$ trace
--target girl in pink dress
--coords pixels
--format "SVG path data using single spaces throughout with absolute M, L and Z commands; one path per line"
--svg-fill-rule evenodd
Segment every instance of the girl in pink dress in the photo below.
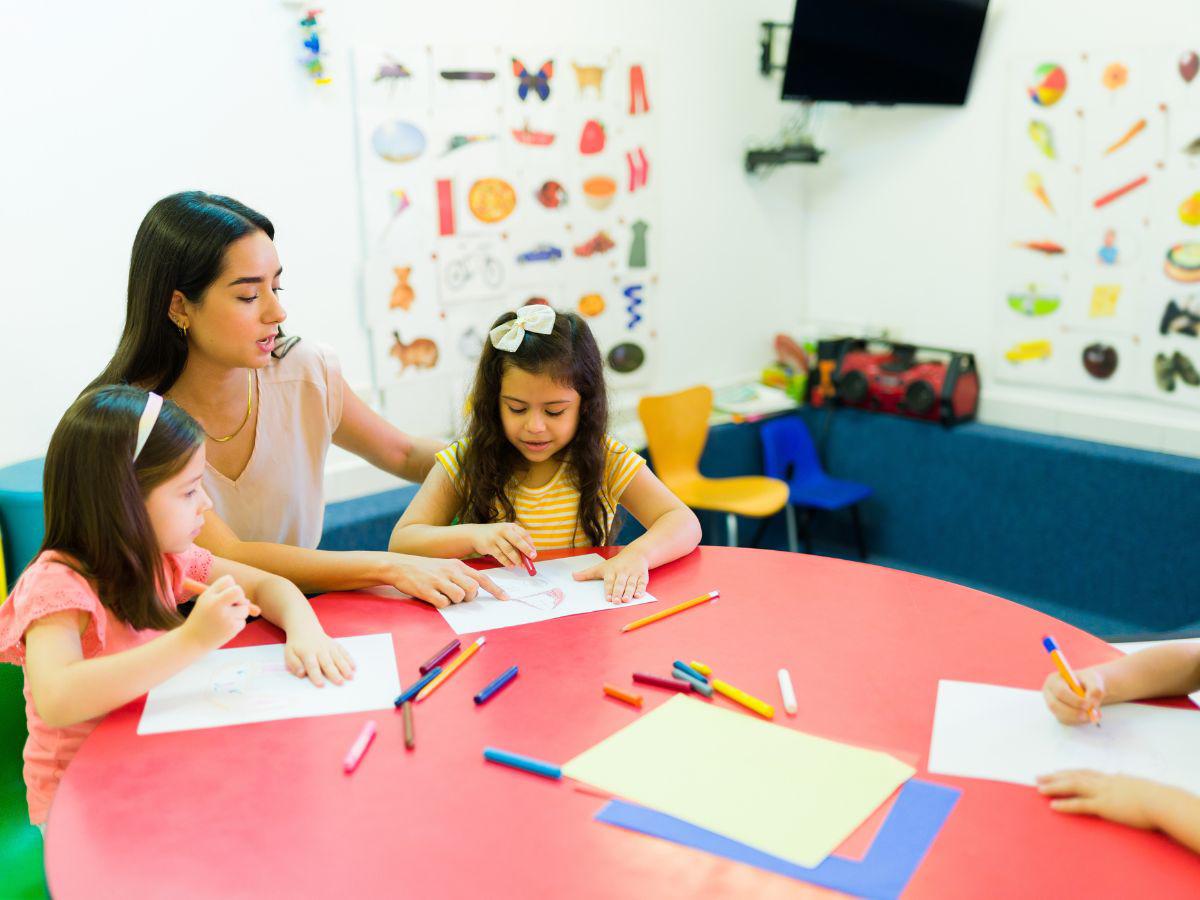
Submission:
M 128 386 L 104 386 L 87 391 L 69 408 L 51 439 L 45 462 L 45 542 L 0 609 L 0 661 L 23 666 L 28 736 L 24 751 L 24 772 L 31 823 L 44 826 L 57 785 L 83 740 L 105 714 L 137 698 L 235 636 L 244 627 L 247 615 L 261 614 L 286 632 L 285 662 L 292 673 L 319 686 L 353 677 L 354 665 L 346 652 L 326 635 L 304 596 L 288 580 L 215 557 L 193 543 L 210 503 L 200 483 L 206 461 L 202 430 L 182 409 L 158 395 Z M 195 608 L 185 621 L 175 606 L 199 592 Z

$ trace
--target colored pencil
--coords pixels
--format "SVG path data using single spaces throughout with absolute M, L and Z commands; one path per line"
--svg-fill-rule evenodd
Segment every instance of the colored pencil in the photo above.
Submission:
M 484 756 L 486 760 L 508 766 L 556 780 L 561 778 L 561 768 L 552 764 L 519 754 L 513 753 L 495 748 L 488 747 L 484 749 Z
M 484 645 L 486 637 L 482 636 L 466 648 L 447 665 L 439 675 L 421 689 L 415 699 L 420 702 L 434 691 Z
M 428 672 L 417 682 L 401 693 L 394 702 L 395 707 L 399 707 L 413 699 L 419 691 L 440 674 L 442 670 L 441 667 L 435 667 Z
M 672 669 L 672 676 L 678 680 L 688 683 L 695 692 L 699 693 L 707 698 L 711 698 L 713 694 L 713 687 L 705 681 L 699 679 L 679 669 Z
M 494 695 L 502 689 L 514 679 L 518 673 L 518 666 L 514 665 L 507 670 L 483 688 L 479 693 L 474 696 L 474 701 L 476 705 L 481 705 L 487 702 Z
M 774 707 L 720 680 L 714 679 L 711 682 L 713 689 L 764 717 L 770 719 L 774 718 Z
M 639 708 L 642 706 L 644 697 L 641 695 L 625 691 L 611 684 L 605 683 L 603 686 L 603 692 L 607 695 Z
M 376 722 L 368 719 L 344 759 L 343 766 L 345 773 L 352 773 L 357 767 L 376 734 Z
M 415 748 L 415 733 L 411 701 L 406 701 L 402 706 L 403 719 L 404 739 L 406 749 L 411 750 Z
M 454 639 L 430 658 L 423 663 L 419 668 L 419 672 L 423 675 L 433 668 L 440 665 L 452 652 L 460 647 L 460 643 L 459 639 Z
M 785 710 L 790 715 L 796 715 L 798 708 L 795 693 L 790 674 L 786 668 L 778 670 L 778 676 L 782 698 Z
M 192 578 L 184 577 L 182 584 L 184 590 L 195 597 L 201 594 L 211 586 Z M 261 616 L 261 611 L 260 607 L 253 603 L 249 603 L 249 614 L 252 616 Z
M 690 681 L 682 682 L 674 681 L 670 679 L 644 673 L 635 673 L 631 676 L 633 681 L 675 691 L 692 691 L 692 685 Z
M 1053 660 L 1061 676 L 1072 691 L 1081 698 L 1086 699 L 1086 691 L 1076 676 L 1054 638 L 1046 634 L 1043 638 L 1043 645 Z M 1100 713 L 1095 706 L 1089 708 L 1088 712 L 1090 720 L 1099 727 L 1100 721 Z
M 630 622 L 621 628 L 622 633 L 631 631 L 652 623 L 718 597 L 720 592 L 715 590 L 706 594 L 646 617 Z

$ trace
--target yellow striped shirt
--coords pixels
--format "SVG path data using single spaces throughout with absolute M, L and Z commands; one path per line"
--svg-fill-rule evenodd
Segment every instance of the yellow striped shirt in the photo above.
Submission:
M 517 522 L 529 532 L 538 550 L 547 550 L 591 546 L 587 536 L 578 522 L 580 493 L 573 478 L 569 464 L 564 462 L 546 485 L 535 489 L 514 483 L 510 497 L 516 513 Z M 611 436 L 606 436 L 604 481 L 599 497 L 605 508 L 605 529 L 611 529 L 617 506 L 625 490 L 645 461 L 642 457 Z M 465 442 L 460 440 L 440 451 L 436 457 L 456 484 L 460 473 L 460 452 Z

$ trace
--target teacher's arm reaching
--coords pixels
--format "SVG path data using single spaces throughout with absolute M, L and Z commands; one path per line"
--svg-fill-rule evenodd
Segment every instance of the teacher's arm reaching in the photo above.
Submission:
M 373 410 L 355 394 L 343 377 L 339 376 L 342 382 L 343 404 L 341 420 L 332 436 L 333 443 L 357 455 L 378 468 L 415 483 L 423 482 L 434 463 L 434 455 L 445 446 L 443 441 L 431 438 L 412 436 L 402 432 Z

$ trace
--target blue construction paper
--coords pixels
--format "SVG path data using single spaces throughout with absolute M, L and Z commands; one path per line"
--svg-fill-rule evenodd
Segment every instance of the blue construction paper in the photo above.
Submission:
M 831 856 L 815 868 L 806 868 L 663 813 L 614 799 L 597 813 L 596 820 L 695 848 L 813 884 L 869 898 L 898 898 L 907 885 L 956 803 L 961 790 L 910 778 L 901 788 L 894 805 L 863 859 L 859 862 Z

